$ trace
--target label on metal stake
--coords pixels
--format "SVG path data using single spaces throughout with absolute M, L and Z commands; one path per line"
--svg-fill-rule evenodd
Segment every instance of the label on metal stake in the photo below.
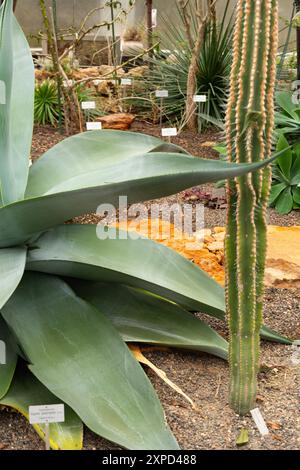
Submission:
M 95 130 L 101 130 L 102 128 L 102 123 L 100 122 L 87 122 L 86 125 L 86 127 L 88 131 Z
M 128 78 L 122 78 L 121 81 L 121 85 L 126 86 L 132 85 L 132 79 Z
M 162 132 L 162 136 L 164 137 L 168 137 L 177 136 L 177 128 L 163 128 L 161 132 Z
M 96 108 L 96 104 L 95 101 L 83 101 L 81 104 L 81 106 L 83 110 L 94 109 Z
M 30 424 L 40 424 L 59 423 L 65 421 L 65 415 L 64 404 L 58 404 L 54 405 L 47 405 L 29 406 L 29 420 Z
M 194 95 L 193 97 L 193 101 L 196 102 L 206 102 L 207 100 L 207 96 L 205 95 Z
M 165 98 L 169 96 L 169 94 L 168 90 L 156 90 L 155 92 L 155 96 L 158 98 Z

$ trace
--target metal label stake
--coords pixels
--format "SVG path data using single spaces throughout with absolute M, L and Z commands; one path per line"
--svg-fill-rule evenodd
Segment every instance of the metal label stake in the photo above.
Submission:
M 84 112 L 85 122 L 86 120 L 86 126 L 87 130 L 90 130 L 99 129 L 99 126 L 93 126 L 94 122 L 91 122 L 91 115 L 90 110 L 95 109 L 96 109 L 96 102 L 94 101 L 84 101 L 81 103 L 81 107 Z
M 170 144 L 171 142 L 171 137 L 173 137 L 177 136 L 177 128 L 162 128 L 161 133 L 162 137 L 167 137 L 167 140 Z
M 199 127 L 199 122 L 201 111 L 201 103 L 206 103 L 207 101 L 207 96 L 205 95 L 194 95 L 193 98 L 194 103 L 198 104 L 198 129 Z
M 163 116 L 163 112 L 164 98 L 166 98 L 170 95 L 169 94 L 168 90 L 156 90 L 155 93 L 156 98 L 160 98 L 160 108 L 159 106 L 160 112 L 160 128 L 162 131 Z
M 50 427 L 49 423 L 46 423 L 45 426 L 45 448 L 46 450 L 50 450 Z
M 127 88 L 128 86 L 132 86 L 132 79 L 130 78 L 121 78 L 121 85 L 123 88 L 123 97 L 122 112 L 124 112 L 124 104 L 126 100 L 127 96 Z

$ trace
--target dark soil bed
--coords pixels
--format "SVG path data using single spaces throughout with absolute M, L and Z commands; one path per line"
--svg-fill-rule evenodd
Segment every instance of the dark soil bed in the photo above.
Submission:
M 250 417 L 239 418 L 228 406 L 228 366 L 225 361 L 203 354 L 171 350 L 163 351 L 148 351 L 144 354 L 156 365 L 165 371 L 170 379 L 183 389 L 193 400 L 199 408 L 197 412 L 179 395 L 172 390 L 151 371 L 146 370 L 162 402 L 168 422 L 183 449 L 237 449 L 236 440 L 241 428 L 247 428 L 249 432 L 249 443 L 241 449 L 250 449 L 295 450 L 300 448 L 300 364 L 295 364 L 292 359 L 294 351 L 292 347 L 262 342 L 262 371 L 260 375 L 258 400 L 257 405 L 261 410 L 270 430 L 270 435 L 262 439 Z M 300 339 L 300 289 L 287 290 L 279 289 L 268 289 L 265 298 L 265 323 L 294 339 Z M 35 432 L 23 417 L 18 414 L 5 409 L 0 412 L 0 449 L 43 449 L 43 444 Z M 186 132 L 173 140 L 197 156 L 217 158 L 211 147 L 202 146 L 204 142 L 220 141 L 220 134 L 212 133 L 195 136 Z M 35 131 L 32 158 L 37 158 L 40 154 L 63 138 L 59 133 L 47 128 L 40 128 Z M 114 445 L 98 437 L 89 430 L 85 430 L 84 449 L 116 449 Z M 205 223 L 207 227 L 218 226 L 225 224 L 225 210 L 206 208 Z M 298 212 L 282 217 L 269 210 L 269 223 L 286 226 L 291 225 L 300 225 Z M 159 136 L 159 129 L 140 123 L 136 123 L 132 129 Z M 224 324 L 205 316 L 207 321 L 212 325 L 224 336 L 228 334 Z M 97 223 L 97 217 L 90 215 L 76 219 L 77 222 Z M 177 195 L 166 200 L 177 200 Z M 183 194 L 178 199 L 183 200 Z
M 165 384 L 152 371 L 146 370 L 163 404 L 168 422 L 183 449 L 238 449 L 235 442 L 241 428 L 247 428 L 249 432 L 249 444 L 242 449 L 291 449 L 295 450 L 300 448 L 300 365 L 294 365 L 292 361 L 292 347 L 262 342 L 262 371 L 260 375 L 259 392 L 257 404 L 260 408 L 270 429 L 270 435 L 264 438 L 261 437 L 250 417 L 240 418 L 228 407 L 228 366 L 224 361 L 207 355 L 172 350 L 161 352 L 157 351 L 144 353 L 152 362 L 165 371 L 170 379 L 182 388 L 194 401 L 199 408 L 198 412 L 194 411 L 188 403 Z M 293 338 L 300 338 L 300 290 L 287 290 L 269 289 L 266 294 L 265 307 L 265 322 Z M 11 449 L 43 449 L 43 444 L 35 432 L 23 417 L 17 414 L 3 409 L 0 413 L 0 448 Z M 85 429 L 84 448 L 104 450 L 115 449 L 114 445 Z M 221 334 L 226 334 L 224 325 L 217 321 L 212 321 Z

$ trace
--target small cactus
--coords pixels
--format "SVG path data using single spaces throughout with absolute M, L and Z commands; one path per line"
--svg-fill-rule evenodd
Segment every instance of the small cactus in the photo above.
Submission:
M 265 264 L 267 239 L 266 211 L 268 202 L 271 180 L 271 171 L 268 167 L 258 172 L 237 178 L 227 184 L 228 213 L 227 220 L 227 234 L 225 243 L 226 259 L 226 297 L 227 315 L 230 332 L 230 405 L 238 414 L 246 414 L 255 404 L 260 354 L 260 330 L 262 323 L 262 314 Z M 238 0 L 233 52 L 233 59 L 230 83 L 230 92 L 226 120 L 227 152 L 229 160 L 233 162 L 255 162 L 269 157 L 271 153 L 271 140 L 274 123 L 274 93 L 276 74 L 276 57 L 278 42 L 278 0 Z

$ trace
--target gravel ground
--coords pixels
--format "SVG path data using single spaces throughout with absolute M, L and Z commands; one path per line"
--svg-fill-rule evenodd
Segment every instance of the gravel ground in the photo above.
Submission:
M 299 450 L 300 446 L 300 365 L 293 362 L 293 347 L 262 342 L 262 370 L 260 374 L 258 404 L 270 429 L 270 435 L 262 439 L 250 417 L 239 418 L 228 406 L 228 364 L 220 359 L 203 354 L 170 350 L 166 351 L 149 351 L 144 354 L 156 365 L 165 371 L 170 379 L 182 388 L 198 406 L 199 411 L 193 410 L 188 403 L 165 384 L 151 371 L 145 369 L 155 387 L 164 407 L 168 422 L 183 449 L 239 449 L 235 444 L 241 427 L 249 430 L 249 444 L 241 449 Z M 265 323 L 293 339 L 300 339 L 300 289 L 268 289 L 265 298 Z M 0 411 L 0 449 L 43 449 L 43 444 L 35 432 L 23 417 L 5 409 Z M 200 146 L 204 142 L 218 140 L 220 135 L 213 134 L 196 136 L 185 133 L 173 140 L 186 148 L 196 155 L 205 156 L 209 152 L 214 159 L 214 151 Z M 63 138 L 58 132 L 44 128 L 38 128 L 35 133 L 33 144 L 33 158 L 37 158 L 41 153 Z M 118 448 L 85 429 L 84 448 L 89 449 L 109 450 Z M 299 225 L 299 213 L 293 213 L 288 216 L 280 216 L 270 209 L 269 214 L 269 223 L 283 226 Z M 225 210 L 217 210 L 206 208 L 205 223 L 207 227 L 220 226 L 225 224 Z M 227 332 L 224 324 L 205 315 L 201 315 L 225 337 Z M 159 135 L 159 130 L 136 122 L 133 129 Z M 92 215 L 88 215 L 75 221 L 95 223 L 99 220 Z M 167 198 L 169 202 L 183 200 L 183 195 Z
M 300 226 L 300 211 L 294 211 L 287 215 L 279 215 L 273 208 L 268 208 L 268 225 L 287 226 L 285 227 L 292 226 Z M 226 210 L 218 210 L 207 208 L 205 208 L 205 228 L 212 228 L 216 226 L 224 226 L 226 223 Z
M 200 410 L 195 412 L 186 401 L 164 383 L 151 371 L 146 370 L 157 391 L 166 413 L 167 420 L 183 449 L 239 449 L 236 445 L 236 439 L 241 428 L 247 428 L 249 432 L 249 444 L 241 449 L 296 450 L 300 448 L 300 364 L 294 365 L 292 361 L 293 347 L 262 342 L 262 371 L 260 375 L 258 399 L 257 404 L 261 410 L 270 430 L 270 435 L 262 439 L 250 417 L 240 418 L 228 407 L 228 367 L 225 361 L 203 354 L 170 350 L 162 352 L 158 351 L 144 353 L 153 363 L 165 371 L 170 379 L 178 385 L 191 397 Z M 295 339 L 300 337 L 300 289 L 288 290 L 269 289 L 266 294 L 265 307 L 265 323 Z M 11 449 L 43 449 L 43 444 L 25 419 L 18 414 L 3 410 L 0 414 L 0 448 Z M 110 450 L 118 448 L 87 430 L 85 430 L 84 449 Z M 223 336 L 227 335 L 224 324 L 216 320 L 209 321 Z

